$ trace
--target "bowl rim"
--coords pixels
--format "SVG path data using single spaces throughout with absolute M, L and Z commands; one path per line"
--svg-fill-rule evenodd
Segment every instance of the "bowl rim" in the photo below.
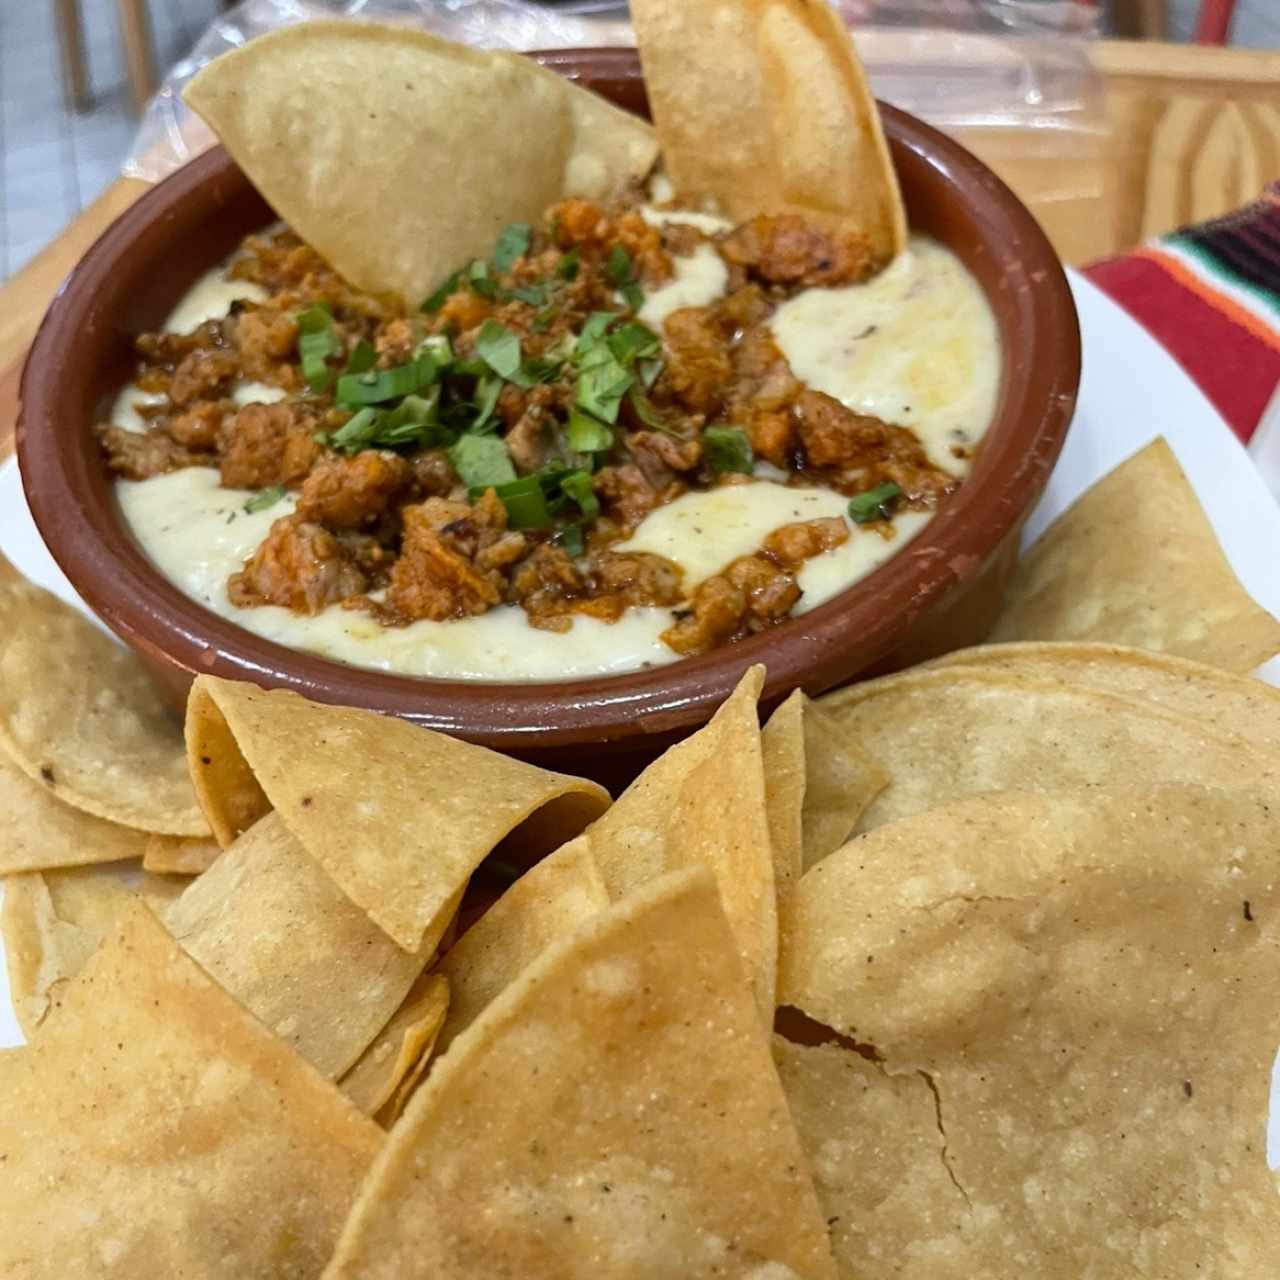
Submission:
M 317 700 L 369 707 L 505 750 L 573 747 L 676 732 L 706 721 L 752 663 L 766 663 L 765 706 L 799 686 L 814 695 L 855 675 L 839 657 L 856 635 L 865 667 L 895 648 L 915 619 L 980 570 L 984 562 L 1024 520 L 1057 458 L 1073 413 L 1080 375 L 1080 335 L 1073 299 L 1058 257 L 1034 218 L 1004 183 L 960 144 L 901 110 L 880 104 L 889 138 L 971 197 L 1019 248 L 1020 279 L 1008 281 L 1027 317 L 1024 352 L 992 428 L 1010 419 L 1009 439 L 986 438 L 999 453 L 982 485 L 966 481 L 907 546 L 847 591 L 767 632 L 704 654 L 639 671 L 555 682 L 497 682 L 408 676 L 352 666 L 263 639 L 187 597 L 145 558 L 114 511 L 114 546 L 100 510 L 93 514 L 67 460 L 74 433 L 52 427 L 56 353 L 69 347 L 114 263 L 152 228 L 220 177 L 242 176 L 221 146 L 210 150 L 148 190 L 101 235 L 68 275 L 41 323 L 23 370 L 17 449 L 24 490 L 41 536 L 68 579 L 93 611 L 142 655 L 195 674 L 206 673 L 289 688 Z M 599 80 L 640 78 L 639 57 L 630 49 L 546 50 L 533 55 L 556 70 Z

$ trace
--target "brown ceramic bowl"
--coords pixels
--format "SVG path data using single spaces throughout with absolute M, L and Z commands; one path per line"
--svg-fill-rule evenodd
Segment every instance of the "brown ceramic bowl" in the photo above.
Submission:
M 905 550 L 845 594 L 762 635 L 700 657 L 633 674 L 561 683 L 507 684 L 415 679 L 354 668 L 270 643 L 195 605 L 151 566 L 125 528 L 90 430 L 131 370 L 131 338 L 156 326 L 192 282 L 273 214 L 223 150 L 216 149 L 161 183 L 118 219 L 75 268 L 43 321 L 25 368 L 18 450 L 26 492 L 40 532 L 68 578 L 94 611 L 180 695 L 195 673 L 206 672 L 294 690 L 321 701 L 372 708 L 528 758 L 614 776 L 707 719 L 750 663 L 767 663 L 766 702 L 800 686 L 814 695 L 864 674 L 982 640 L 992 624 L 1016 555 L 1019 532 L 1059 453 L 1074 405 L 1080 370 L 1079 332 L 1073 302 L 1057 257 L 1031 215 L 993 174 L 959 145 L 904 113 L 885 106 L 884 119 L 913 226 L 952 247 L 978 279 L 996 315 L 1003 345 L 1004 371 L 996 415 L 967 481 Z M 579 50 L 541 54 L 542 61 L 636 113 L 647 111 L 638 58 L 630 50 Z

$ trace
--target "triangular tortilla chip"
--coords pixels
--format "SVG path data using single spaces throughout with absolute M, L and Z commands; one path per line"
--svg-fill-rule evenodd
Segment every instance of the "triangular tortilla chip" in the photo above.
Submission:
M 226 994 L 179 948 L 144 906 L 131 906 L 82 974 L 64 992 L 58 1013 L 29 1048 L 0 1055 L 0 1151 L 5 1154 L 0 1189 L 0 1273 L 37 1280 L 108 1275 L 133 1280 L 183 1276 L 245 1280 L 318 1275 L 361 1178 L 382 1141 L 382 1131 Z
M 194 684 L 193 698 L 207 695 L 225 721 L 237 749 L 281 819 L 348 897 L 405 950 L 418 951 L 429 937 L 438 940 L 474 868 L 505 837 L 532 818 L 543 854 L 576 834 L 609 805 L 608 793 L 596 783 L 543 770 L 384 715 L 310 702 L 288 691 L 263 692 L 252 685 L 200 676 Z M 244 797 L 236 792 L 227 807 L 217 785 L 230 770 L 222 760 L 209 784 L 196 787 L 215 830 L 225 830 Z M 207 740 L 212 733 L 206 724 L 200 730 Z
M 569 935 L 586 920 L 606 909 L 611 901 L 585 835 L 562 847 L 521 876 L 445 954 L 436 970 L 449 980 L 451 995 L 448 1016 L 437 1046 L 442 1053 L 548 945 Z
M 438 1280 L 494 1274 L 495 1260 L 510 1277 L 698 1277 L 835 1276 L 823 1225 L 772 1062 L 709 871 L 697 869 L 661 879 L 584 925 L 575 936 L 553 945 L 456 1040 L 400 1119 L 363 1187 L 326 1276 L 331 1280 L 428 1275 Z
M 869 1258 L 910 1259 L 919 1274 L 949 1279 L 1016 1274 L 1055 1280 L 1138 1274 L 1174 1279 L 1272 1275 L 1280 1248 L 1280 1203 L 1267 1165 L 1265 1136 L 1272 1064 L 1280 1037 L 1280 814 L 1272 795 L 1171 785 L 1147 790 L 979 797 L 910 818 L 856 839 L 806 873 L 795 896 L 789 944 L 780 970 L 780 998 L 861 1043 L 878 1062 L 875 1075 L 859 1057 L 843 1087 L 812 1051 L 780 1058 L 828 1217 L 849 1225 L 835 1239 L 858 1243 L 842 1260 L 848 1274 L 866 1274 Z M 886 1170 L 921 1202 L 882 1199 Z M 934 1106 L 938 1138 L 930 1148 L 920 1134 L 926 1101 Z
M 867 235 L 876 254 L 887 262 L 906 242 L 906 216 L 877 108 L 846 28 L 828 4 L 805 0 L 632 0 L 631 9 L 648 93 L 666 169 L 679 194 L 712 199 L 738 222 L 758 214 L 789 212 L 835 219 Z
M 34 782 L 69 805 L 111 822 L 147 831 L 182 836 L 209 834 L 191 788 L 179 724 L 137 656 L 109 638 L 77 611 L 33 583 L 0 580 L 0 749 Z
M 806 764 L 804 720 L 807 697 L 797 689 L 770 717 L 761 734 L 762 765 L 764 774 L 766 807 L 774 869 L 775 891 L 780 913 L 803 868 L 803 810 L 806 787 Z
M 705 727 L 671 748 L 645 770 L 587 835 L 610 896 L 617 901 L 664 873 L 704 864 L 715 872 L 724 907 L 766 1023 L 772 1025 L 777 946 L 777 905 L 757 706 L 764 678 L 764 667 L 749 668 L 735 690 Z
M 1235 575 L 1194 492 L 1165 439 L 1161 436 L 1093 485 L 1045 531 L 1022 560 L 991 638 L 996 641 L 1041 640 L 1096 640 L 1170 653 L 1245 674 L 1280 651 L 1280 621 L 1254 602 Z
M 1266 752 L 1280 752 L 1280 690 L 1254 677 L 1237 675 L 1188 659 L 1131 647 L 1098 643 L 1056 642 L 1026 642 L 985 645 L 957 651 L 926 664 L 930 668 L 964 666 L 1065 682 L 1158 704 L 1165 709 L 1192 717 L 1221 735 L 1237 737 Z
M 136 861 L 54 871 L 24 873 L 5 877 L 0 912 L 0 932 L 3 936 L 11 1002 L 19 1025 L 28 1040 L 34 1037 L 59 995 L 63 985 L 79 973 L 126 907 L 140 897 L 159 912 L 180 893 L 186 883 L 163 875 L 140 874 Z
M 401 1098 L 401 1089 L 411 1090 L 435 1050 L 450 1002 L 449 983 L 441 974 L 424 974 L 415 983 L 399 1008 L 339 1083 L 344 1094 L 366 1114 L 388 1127 L 403 1109 L 408 1093 Z
M 1096 784 L 1139 787 L 1173 780 L 1224 787 L 1273 784 L 1280 779 L 1280 756 L 1254 750 L 1237 736 L 1219 734 L 1196 719 L 1149 703 L 1080 686 L 993 671 L 957 667 L 908 673 L 850 687 L 820 700 L 819 704 L 886 769 L 892 781 L 858 822 L 861 831 L 978 793 L 1008 790 L 1061 790 Z
M 417 953 L 404 951 L 343 894 L 276 814 L 269 814 L 236 841 L 165 913 L 166 924 L 185 951 L 198 961 L 224 988 L 328 1078 L 337 1079 L 352 1066 L 394 1014 L 434 952 L 440 935 L 429 935 Z
M 215 60 L 193 78 L 182 96 L 203 117 L 276 212 L 353 284 L 372 293 L 394 292 L 414 307 L 448 275 L 471 259 L 488 255 L 502 227 L 515 221 L 537 222 L 554 202 L 571 195 L 602 197 L 617 193 L 649 171 L 658 148 L 649 125 L 520 55 L 465 47 L 401 26 L 315 21 L 269 33 Z

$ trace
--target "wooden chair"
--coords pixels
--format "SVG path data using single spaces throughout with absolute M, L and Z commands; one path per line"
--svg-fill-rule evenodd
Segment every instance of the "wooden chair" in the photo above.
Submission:
M 157 88 L 146 0 L 115 0 L 127 70 L 131 107 L 138 115 Z M 77 113 L 87 110 L 90 104 L 89 82 L 85 60 L 80 8 L 80 0 L 54 0 L 64 94 L 69 108 Z

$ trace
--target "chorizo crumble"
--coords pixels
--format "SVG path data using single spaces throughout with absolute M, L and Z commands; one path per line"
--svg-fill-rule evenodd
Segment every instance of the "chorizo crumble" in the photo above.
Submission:
M 680 654 L 698 653 L 767 628 L 788 616 L 801 595 L 795 572 L 804 561 L 849 539 L 842 518 L 787 525 L 687 594 L 678 565 L 653 554 L 616 550 L 649 512 L 688 491 L 742 482 L 763 462 L 789 483 L 824 486 L 851 497 L 850 516 L 891 537 L 893 509 L 933 507 L 956 479 L 931 463 L 911 430 L 854 412 L 796 379 L 767 327 L 776 305 L 806 288 L 859 282 L 878 268 L 860 236 L 825 233 L 796 216 L 761 216 L 716 236 L 682 223 L 650 224 L 633 195 L 608 206 L 573 198 L 552 207 L 541 230 L 519 223 L 504 230 L 492 254 L 457 271 L 417 310 L 352 289 L 287 228 L 244 240 L 227 272 L 266 291 L 267 301 L 234 303 L 229 315 L 185 334 L 155 333 L 138 337 L 139 386 L 161 398 L 138 408 L 147 428 L 139 433 L 105 423 L 96 429 L 112 471 L 139 480 L 187 466 L 217 466 L 224 487 L 258 490 L 247 508 L 264 510 L 290 490 L 298 499 L 227 585 L 232 603 L 315 613 L 331 605 L 366 610 L 388 626 L 477 615 L 504 603 L 520 605 L 535 627 L 564 632 L 578 613 L 613 622 L 630 606 L 681 606 L 663 641 Z M 645 294 L 673 278 L 673 261 L 709 243 L 728 266 L 728 291 L 712 305 L 674 310 L 658 335 L 637 319 Z M 236 404 L 231 392 L 242 381 L 265 383 L 284 395 L 273 403 Z

